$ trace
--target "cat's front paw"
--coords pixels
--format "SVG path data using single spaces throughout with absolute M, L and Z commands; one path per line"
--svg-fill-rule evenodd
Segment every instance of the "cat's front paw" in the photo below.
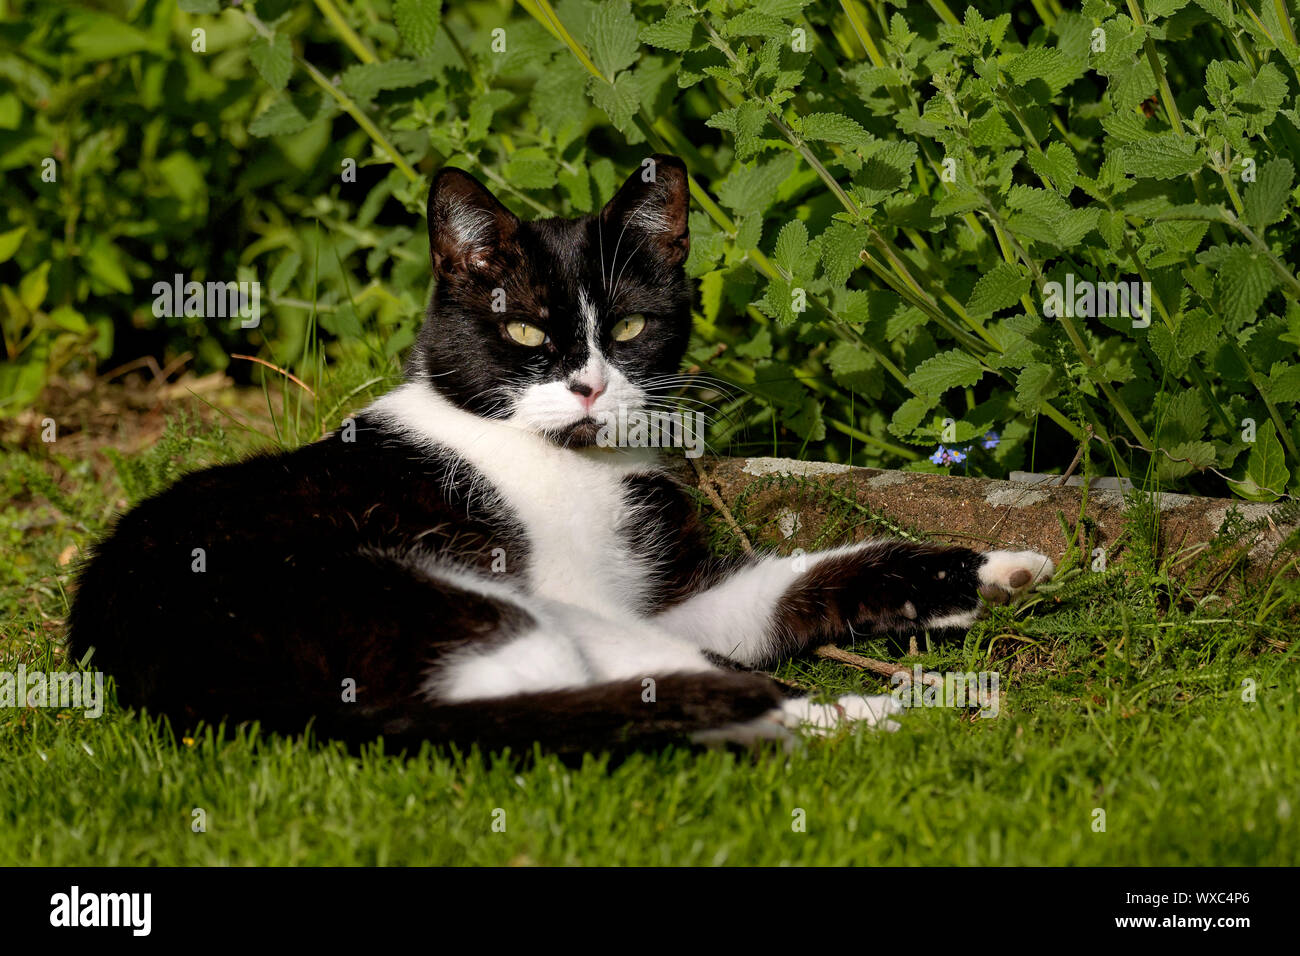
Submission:
M 998 550 L 983 553 L 984 560 L 978 569 L 979 586 L 978 593 L 986 605 L 1004 605 L 1018 598 L 1036 585 L 1051 579 L 1055 569 L 1053 561 L 1044 555 L 1034 551 L 1013 551 Z

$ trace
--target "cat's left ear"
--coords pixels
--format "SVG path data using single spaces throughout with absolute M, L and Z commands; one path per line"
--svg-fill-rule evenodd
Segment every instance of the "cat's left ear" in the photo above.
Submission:
M 658 256 L 670 266 L 681 265 L 689 252 L 688 214 L 689 190 L 685 165 L 679 158 L 664 154 L 655 154 L 642 162 L 600 213 L 605 242 L 617 242 L 624 230 L 638 235 L 637 241 L 643 241 L 642 249 Z

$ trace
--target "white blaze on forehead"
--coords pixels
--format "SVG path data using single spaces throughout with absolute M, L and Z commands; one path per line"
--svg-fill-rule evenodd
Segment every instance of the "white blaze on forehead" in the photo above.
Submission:
M 598 311 L 584 290 L 579 290 L 579 311 L 585 332 L 588 349 L 588 358 L 583 368 L 572 377 L 572 381 L 580 382 L 594 389 L 604 388 L 608 383 L 611 370 L 599 348 L 598 339 Z
M 587 344 L 593 353 L 597 350 L 596 342 L 598 323 L 598 316 L 597 309 L 588 296 L 585 290 L 579 290 L 579 310 L 584 326 Z
M 577 324 L 588 347 L 587 359 L 581 369 L 561 379 L 527 385 L 514 396 L 512 413 L 508 420 L 517 426 L 532 431 L 557 431 L 588 418 L 600 421 L 617 416 L 619 409 L 638 409 L 644 405 L 646 396 L 642 389 L 630 381 L 624 373 L 601 352 L 599 310 L 586 289 L 578 289 Z M 572 391 L 569 386 L 580 383 L 601 394 L 589 405 Z

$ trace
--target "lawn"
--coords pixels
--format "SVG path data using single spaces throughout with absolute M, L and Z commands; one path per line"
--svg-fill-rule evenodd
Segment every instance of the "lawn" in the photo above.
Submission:
M 180 740 L 110 700 L 101 718 L 37 708 L 0 709 L 0 864 L 88 865 L 621 864 L 831 864 L 1155 865 L 1293 864 L 1300 861 L 1300 677 L 1295 640 L 1300 587 L 1282 572 L 1295 555 L 1285 549 L 1269 572 L 1247 577 L 1238 566 L 1211 589 L 1183 580 L 1157 548 L 1146 510 L 1136 505 L 1125 559 L 1096 574 L 1067 555 L 1056 584 L 1021 608 L 996 608 L 961 644 L 921 648 L 915 659 L 894 642 L 863 642 L 857 652 L 943 671 L 998 671 L 1003 695 L 997 717 L 985 719 L 958 708 L 911 708 L 897 734 L 860 732 L 810 740 L 792 752 L 728 753 L 670 749 L 614 761 L 594 754 L 575 767 L 543 754 L 386 753 L 379 744 L 355 754 L 331 744 L 262 736 L 245 728 L 223 738 L 205 730 Z M 0 471 L 0 671 L 65 668 L 62 630 L 78 557 L 126 502 L 201 464 L 236 456 L 262 440 L 232 423 L 248 423 L 263 395 L 222 395 L 168 402 L 166 432 L 157 409 L 87 414 L 54 444 L 9 436 Z M 784 664 L 779 676 L 831 693 L 886 693 L 886 680 L 832 661 L 805 659 Z M 301 438 L 282 413 L 276 433 L 289 443 Z

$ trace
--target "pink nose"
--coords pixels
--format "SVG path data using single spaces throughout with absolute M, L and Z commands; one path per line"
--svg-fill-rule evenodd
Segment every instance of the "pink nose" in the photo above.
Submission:
M 596 388 L 583 382 L 571 382 L 569 386 L 570 391 L 578 397 L 585 410 L 589 410 L 606 389 L 606 384 L 602 381 Z

